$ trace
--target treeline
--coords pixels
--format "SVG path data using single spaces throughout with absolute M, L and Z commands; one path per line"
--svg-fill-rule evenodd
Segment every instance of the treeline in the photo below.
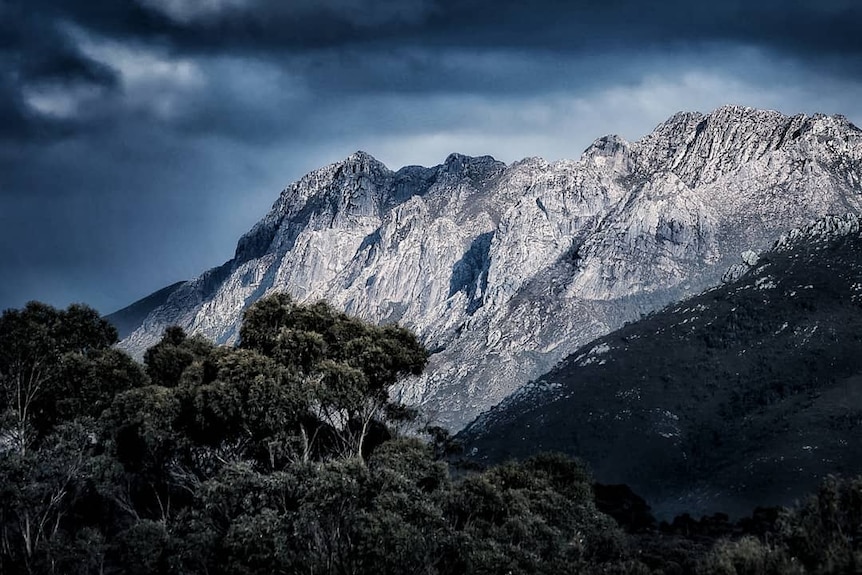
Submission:
M 450 468 L 444 456 L 453 446 L 441 428 L 424 429 L 426 441 L 415 438 L 417 412 L 390 400 L 389 390 L 400 377 L 421 372 L 428 356 L 413 334 L 396 326 L 373 326 L 337 312 L 324 303 L 302 306 L 279 294 L 259 301 L 246 312 L 237 348 L 218 347 L 173 327 L 146 353 L 143 366 L 115 348 L 117 331 L 89 307 L 74 305 L 63 311 L 35 302 L 0 317 L 0 574 L 109 574 L 130 573 L 249 574 L 306 573 L 310 574 L 687 573 L 857 573 L 862 565 L 862 480 L 828 480 L 817 495 L 794 509 L 763 512 L 735 525 L 720 517 L 694 521 L 683 517 L 657 528 L 644 506 L 635 514 L 627 503 L 637 498 L 596 486 L 580 464 L 559 455 L 545 455 L 480 471 Z

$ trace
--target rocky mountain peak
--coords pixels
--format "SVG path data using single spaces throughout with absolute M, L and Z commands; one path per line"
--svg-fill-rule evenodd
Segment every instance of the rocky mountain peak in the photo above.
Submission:
M 673 172 L 691 187 L 711 182 L 725 174 L 783 147 L 789 142 L 799 137 L 807 119 L 804 115 L 786 116 L 778 112 L 738 106 L 724 106 L 706 115 L 695 113 L 679 113 L 634 145 L 650 170 L 661 169 Z
M 696 111 L 679 111 L 660 124 L 653 130 L 652 134 L 673 134 L 690 130 L 694 126 L 704 118 L 704 114 Z
M 489 155 L 474 157 L 456 153 L 451 153 L 439 168 L 440 174 L 448 178 L 456 180 L 460 178 L 465 178 L 473 182 L 473 184 L 481 186 L 482 182 L 499 174 L 506 168 L 506 164 L 497 160 Z
M 350 155 L 342 161 L 333 165 L 343 168 L 343 173 L 348 176 L 353 176 L 383 174 L 391 172 L 385 165 L 370 154 L 360 150 Z
M 776 153 L 789 153 L 801 162 L 805 160 L 830 163 L 832 154 L 849 154 L 858 159 L 862 132 L 844 117 L 819 114 L 811 116 L 800 114 L 789 116 L 773 110 L 763 110 L 741 106 L 723 106 L 708 114 L 682 112 L 675 115 L 633 146 L 648 171 L 663 170 L 672 171 L 690 186 L 707 184 L 745 165 L 758 161 L 767 164 Z
M 632 151 L 630 143 L 621 137 L 616 135 L 607 135 L 596 140 L 584 151 L 581 157 L 581 161 L 587 163 L 591 163 L 600 168 L 608 168 L 614 171 L 622 173 L 629 173 L 632 168 Z

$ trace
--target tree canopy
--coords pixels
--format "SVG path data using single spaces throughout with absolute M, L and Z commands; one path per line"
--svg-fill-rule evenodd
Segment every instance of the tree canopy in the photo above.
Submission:
M 431 441 L 399 433 L 399 424 L 417 412 L 390 400 L 389 391 L 400 377 L 421 372 L 429 356 L 413 334 L 397 326 L 375 326 L 338 312 L 325 303 L 299 305 L 283 294 L 261 299 L 246 312 L 238 347 L 220 347 L 173 326 L 145 355 L 143 366 L 113 347 L 117 333 L 90 308 L 75 305 L 61 311 L 35 302 L 0 317 L 0 574 L 259 574 L 286 573 L 336 574 L 659 573 L 844 573 L 860 568 L 861 482 L 830 479 L 816 496 L 799 507 L 733 525 L 724 520 L 681 520 L 657 528 L 651 519 L 630 522 L 638 528 L 626 533 L 624 501 L 614 503 L 621 526 L 598 507 L 591 475 L 577 461 L 550 453 L 480 471 L 454 468 L 445 459 L 452 454 L 451 440 L 442 428 L 428 428 Z

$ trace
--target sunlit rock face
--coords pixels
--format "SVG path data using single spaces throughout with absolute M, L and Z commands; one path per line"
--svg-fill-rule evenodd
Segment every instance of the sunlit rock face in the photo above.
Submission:
M 709 114 L 679 113 L 635 143 L 613 136 L 601 137 L 576 160 L 549 162 L 534 157 L 508 165 L 489 158 L 452 154 L 439 167 L 406 167 L 394 172 L 363 151 L 309 174 L 283 191 L 268 214 L 240 239 L 234 259 L 177 288 L 121 345 L 138 355 L 159 339 L 166 326 L 176 324 L 221 343 L 235 343 L 242 311 L 261 296 L 286 290 L 299 301 L 326 299 L 350 313 L 375 322 L 397 322 L 416 331 L 433 354 L 425 375 L 403 381 L 396 393 L 407 402 L 423 406 L 428 418 L 457 430 L 481 412 L 588 341 L 662 305 L 713 284 L 748 251 L 764 250 L 785 230 L 830 213 L 860 212 L 862 185 L 862 132 L 841 116 L 793 116 L 741 107 L 724 107 Z

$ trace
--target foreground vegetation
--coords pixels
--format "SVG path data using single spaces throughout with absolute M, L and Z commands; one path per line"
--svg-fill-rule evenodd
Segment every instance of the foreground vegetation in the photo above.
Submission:
M 114 347 L 117 332 L 92 309 L 77 305 L 61 311 L 38 303 L 2 313 L 0 328 L 0 574 L 39 573 L 361 574 L 556 573 L 843 573 L 859 571 L 862 560 L 862 480 L 827 480 L 818 494 L 791 510 L 763 510 L 733 525 L 722 515 L 697 521 L 684 517 L 658 527 L 632 494 L 595 486 L 581 464 L 559 455 L 545 455 L 480 471 L 452 469 L 442 458 L 451 447 L 443 429 L 426 429 L 427 442 L 402 433 L 415 422 L 416 412 L 390 401 L 389 390 L 399 377 L 423 370 L 428 355 L 412 334 L 396 326 L 375 327 L 337 312 L 324 303 L 298 307 L 287 296 L 274 296 L 257 302 L 246 314 L 237 348 L 218 347 L 173 327 L 146 355 L 142 366 Z

